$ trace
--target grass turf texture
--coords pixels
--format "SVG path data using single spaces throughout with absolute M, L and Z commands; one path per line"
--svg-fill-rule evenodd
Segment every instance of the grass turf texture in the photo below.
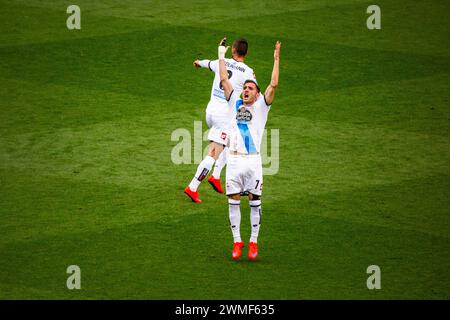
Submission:
M 82 30 L 70 31 L 65 28 L 67 1 L 0 1 L 0 298 L 90 299 L 94 298 L 177 299 L 450 299 L 450 198 L 450 94 L 449 2 L 445 1 L 378 1 L 382 14 L 382 31 L 368 31 L 365 25 L 369 1 L 282 1 L 263 3 L 259 1 L 236 1 L 154 2 L 138 1 L 77 1 L 82 13 Z M 169 140 L 175 128 L 193 129 L 193 120 L 203 120 L 213 75 L 205 70 L 195 70 L 190 63 L 196 58 L 215 58 L 217 41 L 225 35 L 230 39 L 244 35 L 251 45 L 247 63 L 254 68 L 263 89 L 270 79 L 274 40 L 282 40 L 280 86 L 266 127 L 280 129 L 280 169 L 278 175 L 265 177 L 259 261 L 231 261 L 231 243 L 226 200 L 205 183 L 199 188 L 204 203 L 194 206 L 182 192 L 195 171 L 196 165 L 173 165 L 169 154 L 176 143 Z M 366 268 L 375 263 L 382 270 L 382 290 L 366 289 Z M 68 291 L 66 268 L 73 263 L 81 267 L 82 290 Z M 249 235 L 249 209 L 246 203 L 242 207 L 242 231 L 245 241 Z

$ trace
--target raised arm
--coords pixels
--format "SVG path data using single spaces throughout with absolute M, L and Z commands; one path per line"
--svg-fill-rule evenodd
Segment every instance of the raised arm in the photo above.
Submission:
M 273 101 L 275 93 L 276 87 L 278 86 L 279 74 L 279 57 L 281 45 L 281 42 L 277 41 L 275 46 L 274 55 L 274 62 L 272 74 L 271 81 L 264 94 L 266 103 L 269 105 L 271 105 Z
M 233 89 L 232 85 L 228 78 L 228 72 L 226 68 L 225 61 L 225 54 L 229 47 L 224 46 L 226 38 L 225 38 L 221 40 L 221 41 L 218 48 L 219 68 L 220 78 L 221 84 L 224 91 L 225 97 L 228 101 L 229 100 L 232 93 Z

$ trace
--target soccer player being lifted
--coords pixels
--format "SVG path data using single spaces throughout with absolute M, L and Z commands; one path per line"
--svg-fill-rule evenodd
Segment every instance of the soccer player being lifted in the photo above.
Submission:
M 239 259 L 241 255 L 244 244 L 241 239 L 240 230 L 241 215 L 240 210 L 240 198 L 242 192 L 248 192 L 250 209 L 251 233 L 248 254 L 248 258 L 252 260 L 256 259 L 258 252 L 257 240 L 261 221 L 261 198 L 263 182 L 262 165 L 260 151 L 261 143 L 270 107 L 273 101 L 279 77 L 279 57 L 281 44 L 278 40 L 275 45 L 273 70 L 270 83 L 262 96 L 258 85 L 252 78 L 244 81 L 243 92 L 239 93 L 228 78 L 224 56 L 228 48 L 220 44 L 218 49 L 220 78 L 226 100 L 233 115 L 229 135 L 229 152 L 227 156 L 226 181 L 226 193 L 228 197 L 229 209 L 229 219 L 234 240 L 232 259 Z
M 220 174 L 226 162 L 226 158 L 227 152 L 222 152 L 227 144 L 228 138 L 228 132 L 230 124 L 230 113 L 223 89 L 220 83 L 219 66 L 218 60 L 211 61 L 209 60 L 196 60 L 193 64 L 197 67 L 208 68 L 215 73 L 215 76 L 211 92 L 211 96 L 206 111 L 206 122 L 209 128 L 208 140 L 210 141 L 208 154 L 199 165 L 195 174 L 190 184 L 185 188 L 184 193 L 190 197 L 193 202 L 200 203 L 201 201 L 197 190 L 201 182 L 208 175 L 214 164 L 214 170 L 208 181 L 215 190 L 220 193 L 224 192 L 220 183 Z M 248 42 L 244 39 L 238 39 L 233 43 L 232 52 L 232 59 L 225 59 L 227 77 L 237 92 L 241 92 L 245 79 L 252 79 L 256 81 L 253 70 L 244 63 L 245 57 L 248 50 Z M 224 45 L 226 38 L 222 40 Z

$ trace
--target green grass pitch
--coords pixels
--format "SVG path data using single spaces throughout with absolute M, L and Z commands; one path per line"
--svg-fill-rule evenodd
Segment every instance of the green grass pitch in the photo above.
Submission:
M 380 0 L 375 3 L 381 8 L 381 30 L 367 30 L 367 8 L 373 1 L 360 0 L 250 1 L 74 1 L 81 9 L 81 30 L 66 29 L 68 1 L 0 1 L 0 299 L 450 299 L 450 25 L 448 0 Z M 278 174 L 265 177 L 259 261 L 249 263 L 245 256 L 239 263 L 230 259 L 232 241 L 226 198 L 216 193 L 204 182 L 199 189 L 204 203 L 193 205 L 182 192 L 194 173 L 197 165 L 173 165 L 171 133 L 179 127 L 193 131 L 194 121 L 204 121 L 204 111 L 209 98 L 212 74 L 204 69 L 195 71 L 191 62 L 196 58 L 216 58 L 218 41 L 225 35 L 231 40 L 244 35 L 251 45 L 246 62 L 253 67 L 263 89 L 270 80 L 274 41 L 282 40 L 280 83 L 266 128 L 280 131 L 280 165 Z M 81 267 L 81 290 L 66 289 L 66 267 L 75 264 Z M 381 269 L 381 290 L 367 290 L 367 266 L 378 265 Z M 242 232 L 245 242 L 249 236 L 249 209 L 245 200 L 242 209 Z

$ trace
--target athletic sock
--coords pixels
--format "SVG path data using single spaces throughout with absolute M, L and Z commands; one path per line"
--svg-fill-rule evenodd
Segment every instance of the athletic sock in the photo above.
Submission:
M 215 179 L 220 179 L 221 172 L 223 168 L 226 164 L 228 149 L 226 146 L 219 156 L 215 163 L 213 172 L 212 174 Z
M 194 192 L 196 192 L 198 187 L 203 179 L 207 176 L 211 169 L 215 161 L 215 159 L 214 158 L 210 156 L 206 156 L 199 165 L 197 169 L 196 173 L 190 184 L 189 183 L 189 188 Z
M 242 240 L 240 234 L 240 224 L 241 220 L 240 205 L 240 200 L 229 199 L 228 201 L 229 205 L 229 217 L 230 225 L 234 241 L 235 242 L 242 242 Z
M 257 240 L 259 232 L 261 221 L 262 212 L 261 207 L 261 200 L 252 200 L 250 201 L 249 202 L 250 208 L 251 234 L 250 242 L 258 243 L 257 242 Z

